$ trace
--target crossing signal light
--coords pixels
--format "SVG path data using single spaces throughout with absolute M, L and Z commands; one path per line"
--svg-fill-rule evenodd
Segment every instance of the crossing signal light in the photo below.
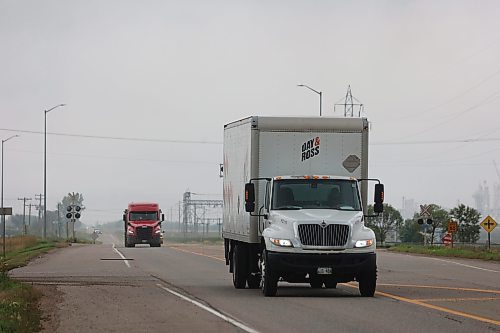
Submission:
M 66 218 L 71 219 L 79 219 L 81 216 L 81 212 L 80 214 L 81 208 L 81 207 L 77 205 L 71 205 L 67 207 L 68 214 L 67 212 L 66 217 Z

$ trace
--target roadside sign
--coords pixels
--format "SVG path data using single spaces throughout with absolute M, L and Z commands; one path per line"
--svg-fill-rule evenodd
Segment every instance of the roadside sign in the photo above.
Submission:
M 487 231 L 488 235 L 488 249 L 492 248 L 491 247 L 491 242 L 490 235 L 491 231 L 495 228 L 497 224 L 495 220 L 490 216 L 489 215 L 479 224 Z
M 452 235 L 449 233 L 448 233 L 444 235 L 442 239 L 444 245 L 447 246 L 451 244 L 452 244 Z
M 492 218 L 488 215 L 480 224 L 483 229 L 484 229 L 489 233 L 497 226 L 497 222 Z
M 458 231 L 458 223 L 455 221 L 449 221 L 448 226 L 448 233 L 454 233 Z
M 12 207 L 2 207 L 4 208 L 0 208 L 0 215 L 12 215 Z

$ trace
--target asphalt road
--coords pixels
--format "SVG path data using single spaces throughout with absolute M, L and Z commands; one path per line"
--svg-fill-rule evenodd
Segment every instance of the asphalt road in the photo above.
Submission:
M 482 261 L 424 257 L 378 251 L 379 278 L 376 296 L 372 298 L 360 298 L 356 283 L 341 284 L 335 289 L 313 289 L 305 285 L 281 283 L 276 297 L 263 297 L 260 290 L 237 290 L 233 288 L 230 274 L 224 263 L 222 246 L 168 244 L 160 248 L 139 247 L 126 249 L 112 236 L 102 235 L 103 245 L 79 245 L 57 251 L 10 273 L 17 279 L 55 288 L 58 296 L 47 331 L 68 332 L 120 332 L 124 330 L 135 332 L 284 332 L 500 332 L 500 264 Z

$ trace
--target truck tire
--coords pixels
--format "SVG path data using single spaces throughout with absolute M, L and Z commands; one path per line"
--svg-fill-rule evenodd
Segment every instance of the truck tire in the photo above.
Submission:
M 252 289 L 256 289 L 260 288 L 260 284 L 261 280 L 260 274 L 249 274 L 247 278 L 247 283 L 249 288 Z
M 269 297 L 275 296 L 277 292 L 277 286 L 279 277 L 278 274 L 271 269 L 268 264 L 267 252 L 264 248 L 259 263 L 261 274 L 261 288 L 264 296 Z
M 246 253 L 244 245 L 236 243 L 233 250 L 232 264 L 233 266 L 233 284 L 236 289 L 244 289 L 246 285 L 248 273 L 248 254 Z
M 376 265 L 374 268 L 364 272 L 360 275 L 358 279 L 359 285 L 359 290 L 362 297 L 373 297 L 376 289 L 377 272 Z

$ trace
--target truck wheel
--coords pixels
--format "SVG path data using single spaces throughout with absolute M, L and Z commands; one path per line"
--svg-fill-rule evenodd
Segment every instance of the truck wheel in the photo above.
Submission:
M 261 257 L 259 263 L 260 263 L 261 279 L 261 288 L 263 293 L 265 297 L 271 296 L 275 296 L 277 292 L 277 285 L 279 277 L 268 265 L 267 251 L 264 249 L 262 252 Z
M 233 270 L 233 284 L 236 289 L 245 289 L 248 273 L 248 263 L 247 259 L 248 257 L 243 245 L 236 243 L 233 250 L 233 256 L 232 260 Z
M 376 267 L 368 271 L 363 272 L 358 279 L 359 285 L 359 290 L 362 297 L 373 297 L 375 292 L 376 287 L 377 273 Z

